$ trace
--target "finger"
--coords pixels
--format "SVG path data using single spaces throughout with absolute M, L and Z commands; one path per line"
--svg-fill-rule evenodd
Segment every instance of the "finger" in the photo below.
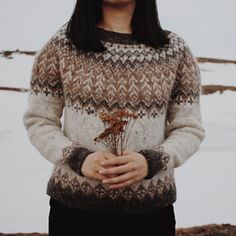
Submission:
M 121 156 L 111 159 L 103 161 L 101 163 L 102 166 L 112 165 L 116 165 L 127 164 L 125 163 L 129 162 L 130 158 L 129 160 L 129 156 Z
M 113 174 L 115 175 L 104 175 L 108 178 L 113 178 L 117 176 L 118 175 Z
M 136 180 L 135 179 L 132 179 L 128 180 L 124 182 L 116 184 L 113 184 L 108 187 L 112 189 L 125 187 L 132 184 L 136 182 Z
M 107 177 L 102 175 L 98 173 L 94 173 L 92 176 L 93 179 L 94 177 L 94 179 L 102 181 L 106 179 Z
M 103 174 L 99 172 L 102 171 L 102 172 L 106 171 L 106 167 L 105 169 L 104 167 L 99 165 L 99 166 L 94 167 L 94 169 L 97 173 L 101 174 Z
M 120 156 L 130 154 L 134 151 L 127 149 L 123 151 L 122 150 L 122 154 L 121 154 L 121 150 L 118 151 L 118 156 Z
M 106 168 L 106 169 L 104 168 L 98 172 L 101 174 L 109 175 L 112 174 L 110 175 L 116 174 L 120 174 L 128 172 L 133 168 L 128 164 L 124 164 L 126 165 L 115 166 L 117 167 Z
M 103 156 L 104 158 L 110 160 L 108 159 L 112 159 L 116 157 L 117 157 L 117 156 L 109 152 L 104 152 Z
M 104 167 L 100 166 L 99 167 L 97 170 L 97 172 L 101 175 L 105 176 L 107 178 L 112 178 L 118 176 L 115 174 L 107 174 L 105 173 L 107 169 L 103 168 Z M 107 168 L 107 166 L 105 167 Z
M 124 149 L 123 155 L 127 155 L 132 153 L 132 151 L 127 149 L 125 151 Z
M 129 173 L 126 173 L 122 175 L 120 175 L 114 178 L 108 178 L 102 181 L 104 184 L 114 184 L 126 181 L 132 178 L 133 177 L 133 173 L 131 172 L 127 172 Z
M 108 177 L 102 174 L 98 172 L 102 170 L 104 170 L 102 171 L 106 170 L 106 169 L 100 166 L 95 166 L 93 171 L 92 172 L 92 178 L 99 180 L 101 180 L 101 181 L 107 178 Z

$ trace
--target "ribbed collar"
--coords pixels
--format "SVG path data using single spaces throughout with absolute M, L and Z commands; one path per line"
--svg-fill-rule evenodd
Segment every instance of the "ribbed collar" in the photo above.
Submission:
M 133 38 L 132 33 L 124 33 L 108 30 L 101 28 L 97 26 L 96 28 L 98 33 L 98 35 L 101 40 L 113 43 L 130 44 L 135 44 L 136 41 Z

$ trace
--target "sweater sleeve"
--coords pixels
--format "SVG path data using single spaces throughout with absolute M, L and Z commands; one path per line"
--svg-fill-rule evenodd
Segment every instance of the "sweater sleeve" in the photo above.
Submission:
M 177 70 L 175 82 L 172 91 L 167 109 L 165 133 L 165 140 L 153 149 L 144 149 L 139 152 L 146 158 L 148 165 L 148 173 L 145 179 L 151 179 L 159 170 L 165 170 L 168 168 L 175 168 L 185 163 L 199 148 L 201 143 L 206 136 L 205 129 L 202 124 L 202 120 L 200 104 L 201 84 L 201 80 L 200 69 L 196 59 L 194 56 L 187 43 L 184 40 L 184 48 Z
M 31 73 L 31 77 L 28 92 L 28 106 L 23 115 L 23 122 L 27 131 L 28 137 L 31 143 L 41 154 L 45 158 L 52 163 L 62 163 L 68 166 L 82 176 L 80 169 L 84 160 L 91 151 L 86 148 L 81 146 L 77 141 L 71 141 L 64 133 L 61 128 L 62 128 L 61 118 L 63 113 L 63 109 L 65 104 L 64 99 L 63 87 L 60 76 L 58 49 L 58 41 L 56 41 L 56 37 L 51 37 L 43 47 L 36 54 Z

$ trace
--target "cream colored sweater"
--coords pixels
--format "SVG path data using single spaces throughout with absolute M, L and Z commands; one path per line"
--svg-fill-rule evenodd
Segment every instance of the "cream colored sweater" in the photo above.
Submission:
M 88 210 L 132 214 L 155 211 L 176 201 L 176 187 L 174 173 L 175 168 L 185 163 L 198 149 L 205 136 L 205 130 L 202 125 L 200 105 L 201 83 L 200 71 L 197 62 L 185 40 L 176 33 L 169 31 L 170 45 L 157 49 L 136 42 L 131 35 L 97 28 L 101 41 L 107 49 L 105 52 L 87 52 L 79 51 L 68 46 L 69 40 L 66 36 L 65 31 L 67 24 L 63 24 L 37 53 L 34 61 L 28 94 L 28 107 L 23 116 L 23 121 L 27 130 L 29 139 L 43 157 L 55 165 L 47 186 L 47 194 L 68 206 Z M 138 119 L 133 127 L 127 148 L 143 154 L 148 164 L 148 175 L 142 180 L 125 188 L 117 189 L 109 189 L 99 181 L 87 178 L 81 173 L 80 168 L 84 160 L 89 153 L 105 148 L 102 144 L 94 144 L 93 138 L 103 131 L 104 127 L 97 114 L 102 111 L 109 112 L 117 108 L 125 108 L 138 114 Z M 61 119 L 64 110 L 63 125 Z

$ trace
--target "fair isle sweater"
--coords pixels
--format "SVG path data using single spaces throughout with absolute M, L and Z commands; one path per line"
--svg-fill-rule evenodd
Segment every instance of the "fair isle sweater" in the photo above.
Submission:
M 92 211 L 108 212 L 118 214 L 134 214 L 152 212 L 156 211 L 175 202 L 177 194 L 174 174 L 175 168 L 185 163 L 199 148 L 201 143 L 205 136 L 205 130 L 202 124 L 200 105 L 201 83 L 200 71 L 197 62 L 185 40 L 176 33 L 168 30 L 170 43 L 161 48 L 155 49 L 145 44 L 138 43 L 132 38 L 132 34 L 116 32 L 97 28 L 97 32 L 106 49 L 104 52 L 85 52 L 68 46 L 70 42 L 65 33 L 67 24 L 63 24 L 37 53 L 34 61 L 28 94 L 28 107 L 23 116 L 23 120 L 30 141 L 45 159 L 54 164 L 51 176 L 48 181 L 46 193 L 51 197 L 70 207 Z M 88 154 L 105 148 L 102 143 L 94 144 L 93 139 L 105 129 L 99 117 L 99 112 L 109 112 L 120 108 L 135 112 L 138 116 L 129 138 L 127 149 L 141 153 L 146 159 L 148 166 L 148 175 L 143 179 L 126 187 L 115 189 L 110 189 L 100 181 L 85 177 L 81 171 L 82 164 Z

